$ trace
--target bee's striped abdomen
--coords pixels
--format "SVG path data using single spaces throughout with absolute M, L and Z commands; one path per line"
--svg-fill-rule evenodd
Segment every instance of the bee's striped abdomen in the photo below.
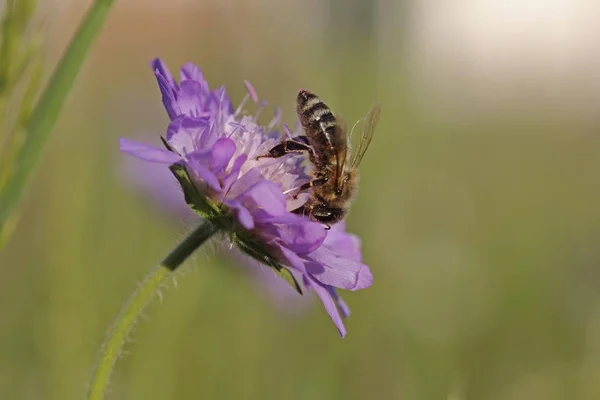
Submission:
M 301 90 L 298 94 L 297 101 L 297 111 L 300 121 L 311 144 L 322 161 L 326 161 L 329 157 L 334 155 L 334 150 L 341 144 L 337 127 L 337 121 L 330 109 L 321 99 L 314 94 L 305 90 Z

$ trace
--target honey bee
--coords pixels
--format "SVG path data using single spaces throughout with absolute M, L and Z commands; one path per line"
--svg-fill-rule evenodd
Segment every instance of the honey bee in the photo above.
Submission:
M 297 96 L 297 113 L 305 135 L 288 139 L 271 148 L 268 154 L 259 157 L 277 158 L 292 153 L 308 153 L 309 160 L 313 165 L 314 171 L 310 181 L 298 188 L 295 197 L 302 192 L 310 189 L 308 202 L 291 212 L 304 215 L 324 224 L 328 227 L 340 221 L 346 216 L 357 193 L 359 177 L 358 167 L 372 139 L 380 114 L 380 106 L 376 105 L 370 110 L 364 119 L 356 149 L 352 149 L 350 158 L 348 154 L 350 150 L 349 139 L 345 123 L 336 117 L 328 106 L 316 95 L 306 90 L 300 90 Z

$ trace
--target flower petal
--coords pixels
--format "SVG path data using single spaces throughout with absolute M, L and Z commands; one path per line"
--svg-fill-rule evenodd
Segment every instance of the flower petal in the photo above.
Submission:
M 347 332 L 340 314 L 335 301 L 327 287 L 323 285 L 319 282 L 313 279 L 311 287 L 315 292 L 321 300 L 327 312 L 332 320 L 336 326 L 341 336 L 345 337 Z
M 197 150 L 209 150 L 208 141 L 204 136 L 207 136 L 208 128 L 208 123 L 206 119 L 197 119 L 184 116 L 180 116 L 171 122 L 167 130 L 166 139 L 170 146 L 181 155 L 185 155 L 193 152 Z
M 216 191 L 221 192 L 221 185 L 218 179 L 214 173 L 205 165 L 205 159 L 209 156 L 204 152 L 199 151 L 195 153 L 190 154 L 188 159 L 187 164 L 196 176 L 209 185 L 209 187 Z
M 146 161 L 170 164 L 173 164 L 181 160 L 181 157 L 177 154 L 170 151 L 123 138 L 119 138 L 120 147 L 120 151 Z
M 289 249 L 284 246 L 277 244 L 277 246 L 280 250 L 283 257 L 288 263 L 292 268 L 294 268 L 300 272 L 304 273 L 306 272 L 304 260 L 297 255 L 296 253 Z
M 219 106 L 216 111 L 217 113 L 217 118 L 221 117 L 222 118 L 229 115 L 233 114 L 234 110 L 233 105 L 224 85 L 221 86 L 213 91 L 218 101 Z
M 234 141 L 228 138 L 221 138 L 216 141 L 212 148 L 211 156 L 211 170 L 216 173 L 224 171 L 229 164 L 231 159 L 234 154 L 236 150 L 236 145 Z
M 257 168 L 251 168 L 240 175 L 237 180 L 233 182 L 229 190 L 229 197 L 233 199 L 243 195 L 245 192 L 247 190 L 259 181 L 264 179 L 261 174 L 261 171 Z
M 212 123 L 208 117 L 198 118 L 184 117 L 182 123 L 182 127 L 189 132 L 189 133 L 194 139 L 195 147 L 198 149 L 209 149 L 218 137 L 219 136 L 212 134 L 214 133 L 211 128 Z
M 235 181 L 238 177 L 242 166 L 247 160 L 247 157 L 244 153 L 235 159 L 231 168 L 230 172 L 222 179 L 223 191 L 228 192 L 231 186 Z
M 253 217 L 249 210 L 240 202 L 236 200 L 223 199 L 223 204 L 225 204 L 235 216 L 240 224 L 247 230 L 251 230 L 255 228 L 255 222 Z
M 184 117 L 180 117 L 173 120 L 168 126 L 166 136 L 166 140 L 169 144 L 171 148 L 180 154 L 185 155 L 194 151 L 195 149 L 194 142 L 194 138 L 190 134 L 190 133 L 183 128 L 183 123 Z
M 251 214 L 248 210 L 248 209 L 241 205 L 236 206 L 232 207 L 237 210 L 237 218 L 239 222 L 244 228 L 249 230 L 254 229 L 255 225 L 254 220 Z
M 176 94 L 178 87 L 168 69 L 161 59 L 155 59 L 152 63 L 152 67 L 162 95 L 162 102 L 171 120 L 175 119 L 179 115 L 181 114 L 179 106 L 177 102 L 177 94 Z
M 188 62 L 181 67 L 180 72 L 180 81 L 182 82 L 186 80 L 190 80 L 198 82 L 205 86 L 208 90 L 208 84 L 203 75 L 199 67 L 192 63 Z
M 196 118 L 203 117 L 205 113 L 204 112 L 205 105 L 209 95 L 205 87 L 201 83 L 190 80 L 186 80 L 181 82 L 177 100 L 182 114 Z
M 258 182 L 245 191 L 243 195 L 244 203 L 251 211 L 254 214 L 260 213 L 262 215 L 283 215 L 286 211 L 286 200 L 279 186 L 269 181 L 263 179 Z
M 178 88 L 177 84 L 174 79 L 168 68 L 161 58 L 156 58 L 151 61 L 151 66 L 154 72 L 164 77 L 170 88 L 174 90 Z
M 318 249 L 324 241 L 327 235 L 327 231 L 318 223 L 310 221 L 305 218 L 292 214 L 288 214 L 284 216 L 290 219 L 285 225 L 278 226 L 278 232 L 281 239 L 285 245 L 294 251 L 299 254 L 305 254 L 310 253 Z M 285 218 L 279 218 L 278 221 L 283 221 Z
M 314 261 L 307 263 L 307 271 L 319 281 L 324 284 L 339 288 L 351 290 L 358 290 L 366 288 L 372 285 L 373 279 L 371 271 L 365 264 L 341 257 L 330 250 L 322 246 L 308 256 Z
M 360 239 L 356 236 L 345 231 L 345 221 L 341 221 L 340 223 L 334 225 L 328 233 L 326 240 L 324 242 L 324 246 L 330 249 L 336 253 L 348 259 L 359 262 L 362 262 L 362 257 L 360 248 L 361 244 Z
M 342 318 L 348 318 L 350 315 L 350 309 L 348 305 L 340 298 L 335 289 L 335 288 L 331 287 L 327 287 L 327 289 L 330 294 L 336 303 L 339 311 L 342 315 Z

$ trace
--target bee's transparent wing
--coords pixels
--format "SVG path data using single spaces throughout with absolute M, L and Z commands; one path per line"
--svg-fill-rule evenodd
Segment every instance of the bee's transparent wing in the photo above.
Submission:
M 335 182 L 336 188 L 340 188 L 341 184 L 341 179 L 346 162 L 347 157 L 348 153 L 347 132 L 347 125 L 345 120 L 342 115 L 337 115 L 336 118 L 337 122 L 337 126 L 334 128 L 339 130 L 339 134 L 335 135 L 339 138 L 343 138 L 344 142 L 339 144 L 336 150 L 336 171 Z
M 352 138 L 353 144 L 351 161 L 350 164 L 352 168 L 357 168 L 361 161 L 372 140 L 375 129 L 379 121 L 381 108 L 379 104 L 375 104 L 368 113 L 362 120 L 362 124 L 360 134 L 358 138 Z

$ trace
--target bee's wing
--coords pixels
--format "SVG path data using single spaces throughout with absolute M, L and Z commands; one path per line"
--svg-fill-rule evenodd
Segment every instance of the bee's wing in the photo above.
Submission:
M 379 104 L 375 104 L 365 117 L 361 129 L 360 135 L 358 139 L 353 140 L 356 144 L 352 150 L 352 155 L 350 164 L 352 168 L 357 168 L 370 144 L 376 127 L 379 121 L 381 108 Z
M 340 131 L 335 135 L 339 140 L 343 140 L 343 143 L 339 143 L 338 147 L 336 149 L 336 175 L 335 180 L 336 188 L 340 188 L 341 184 L 341 179 L 346 162 L 348 150 L 347 137 L 347 126 L 346 122 L 342 116 L 336 116 L 337 122 L 335 129 Z

